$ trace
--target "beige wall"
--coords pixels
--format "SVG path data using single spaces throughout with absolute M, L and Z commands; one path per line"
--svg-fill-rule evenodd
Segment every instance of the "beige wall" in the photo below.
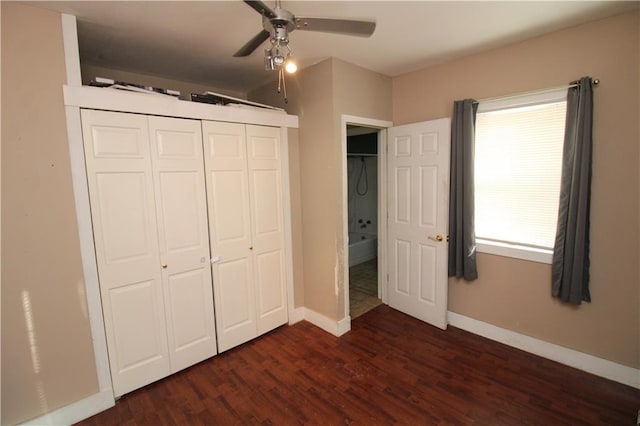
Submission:
M 2 2 L 2 169 L 2 330 L 1 354 L 2 364 L 2 424 L 14 424 L 49 412 L 97 393 L 98 385 L 85 297 L 70 169 L 62 95 L 62 86 L 66 78 L 65 73 L 60 14 L 9 2 Z
M 299 152 L 301 224 L 300 234 L 302 241 L 304 300 L 304 306 L 331 318 L 337 318 L 337 307 L 335 291 L 335 278 L 336 216 L 330 213 L 335 205 L 335 197 L 336 165 L 330 148 L 334 138 L 334 130 L 331 124 L 333 111 L 331 91 L 332 83 L 332 64 L 330 60 L 326 60 L 296 75 L 288 85 L 291 102 L 286 109 L 299 116 Z
M 480 99 L 562 85 L 586 75 L 599 78 L 601 83 L 595 90 L 594 143 L 591 225 L 591 303 L 575 307 L 560 303 L 550 296 L 550 265 L 529 262 L 485 254 L 478 254 L 479 279 L 472 284 L 450 279 L 449 307 L 452 311 L 511 330 L 632 367 L 640 367 L 639 341 L 640 337 L 639 206 L 639 92 L 639 22 L 638 11 L 579 26 L 480 54 L 471 56 L 397 77 L 393 79 L 393 118 L 396 125 L 451 116 L 453 100 L 469 97 Z
M 268 104 L 285 108 L 289 113 L 299 115 L 299 127 L 296 141 L 289 140 L 289 156 L 291 180 L 290 188 L 292 209 L 292 223 L 294 286 L 295 307 L 307 307 L 334 316 L 336 311 L 335 299 L 332 295 L 331 286 L 333 282 L 333 256 L 327 257 L 335 242 L 328 230 L 333 228 L 333 223 L 313 215 L 314 209 L 317 214 L 324 210 L 316 203 L 309 204 L 306 195 L 309 191 L 317 191 L 319 186 L 305 177 L 313 170 L 313 174 L 323 174 L 322 168 L 328 163 L 325 155 L 313 160 L 313 151 L 309 149 L 309 140 L 320 141 L 320 145 L 331 139 L 331 127 L 316 125 L 331 116 L 331 96 L 324 96 L 331 85 L 331 66 L 329 60 L 321 63 L 292 75 L 286 75 L 289 103 L 285 104 L 283 94 L 278 94 L 275 82 L 266 85 L 259 89 L 249 93 L 249 99 Z M 326 200 L 327 189 L 322 189 L 317 193 L 319 200 Z M 318 227 L 310 226 L 314 222 Z
M 190 99 L 190 93 L 201 93 L 207 91 L 211 91 L 217 93 L 242 99 L 246 99 L 246 93 L 242 92 L 232 91 L 221 88 L 209 86 L 201 84 L 182 81 L 156 76 L 91 65 L 83 62 L 81 57 L 81 64 L 82 84 L 87 85 L 97 77 L 110 78 L 115 80 L 168 89 L 180 90 L 182 99 Z
M 288 129 L 289 163 L 289 167 L 291 215 L 291 226 L 293 269 L 294 293 L 294 307 L 300 307 L 304 306 L 304 271 L 302 255 L 303 249 L 303 245 L 301 231 L 302 224 L 300 190 L 300 186 L 299 139 L 299 129 Z
M 635 93 L 636 93 L 636 104 L 638 109 L 640 109 L 640 83 L 639 83 Z M 640 364 L 640 331 L 637 336 L 638 342 L 637 344 L 638 348 L 638 359 L 637 363 Z M 640 149 L 638 149 L 638 177 L 640 180 Z M 637 46 L 640 46 L 640 31 L 637 31 L 636 38 L 637 42 Z M 640 328 L 640 308 L 638 308 L 637 317 L 637 322 Z M 637 73 L 637 79 L 636 81 L 640 82 L 640 66 L 638 66 Z M 638 133 L 640 136 L 640 119 L 637 119 Z M 638 200 L 640 200 L 640 183 L 637 188 Z M 638 277 L 640 277 L 640 261 L 637 262 L 638 272 Z M 640 229 L 640 212 L 638 215 L 638 229 Z M 639 295 L 638 300 L 638 306 L 640 306 L 640 288 L 638 290 Z M 640 12 L 638 18 L 638 26 L 640 26 Z M 640 241 L 637 241 L 638 247 L 639 252 L 640 250 Z M 638 279 L 638 287 L 640 287 L 640 283 L 640 279 Z M 639 206 L 638 208 L 640 211 L 640 201 L 638 202 Z M 633 92 L 630 92 L 632 96 L 633 96 Z M 640 59 L 637 60 L 640 62 Z
M 292 187 L 292 198 L 299 197 L 300 210 L 292 209 L 294 241 L 299 240 L 302 247 L 302 256 L 294 257 L 294 270 L 302 270 L 304 299 L 304 306 L 329 318 L 337 320 L 344 318 L 344 271 L 343 258 L 342 176 L 341 115 L 346 114 L 381 120 L 391 120 L 391 79 L 378 74 L 336 59 L 328 59 L 291 76 L 287 76 L 290 103 L 285 104 L 277 93 L 275 82 L 249 94 L 250 99 L 285 107 L 289 113 L 299 115 L 299 139 L 296 153 L 290 153 L 291 168 L 299 171 L 299 194 L 293 194 L 298 189 Z M 299 293 L 301 285 L 297 280 L 294 292 Z
M 332 93 L 334 106 L 333 122 L 335 138 L 334 155 L 339 165 L 344 161 L 341 140 L 342 115 L 349 115 L 373 119 L 391 121 L 392 117 L 391 90 L 391 78 L 373 72 L 334 58 L 333 62 L 333 89 Z M 349 296 L 345 290 L 344 273 L 348 266 L 343 264 L 344 257 L 343 248 L 348 244 L 343 237 L 342 229 L 349 226 L 343 221 L 342 208 L 348 208 L 341 203 L 348 197 L 342 194 L 342 181 L 348 177 L 341 175 L 341 169 L 338 169 L 336 175 L 336 191 L 338 195 L 335 212 L 338 216 L 336 249 L 338 270 L 338 306 L 337 319 L 342 319 L 349 313 L 345 311 L 345 302 L 344 298 Z

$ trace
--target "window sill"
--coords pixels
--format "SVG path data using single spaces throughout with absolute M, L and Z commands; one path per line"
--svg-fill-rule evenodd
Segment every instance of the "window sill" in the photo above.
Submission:
M 535 248 L 512 244 L 495 242 L 481 239 L 477 239 L 476 244 L 477 252 L 508 257 L 540 263 L 551 264 L 552 260 L 553 250 L 547 249 Z

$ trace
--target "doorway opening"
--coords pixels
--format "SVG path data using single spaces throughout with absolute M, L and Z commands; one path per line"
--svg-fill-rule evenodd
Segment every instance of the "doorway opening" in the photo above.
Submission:
M 380 285 L 378 278 L 378 246 L 379 242 L 378 235 L 378 186 L 379 182 L 378 177 L 378 129 L 357 125 L 347 125 L 347 185 L 349 284 L 349 309 L 351 320 L 358 317 L 382 303 Z
M 349 175 L 347 165 L 349 161 L 356 163 L 352 173 L 356 172 L 354 190 L 361 172 L 362 160 L 357 154 L 354 160 L 349 160 L 347 153 L 347 132 L 349 127 L 352 134 L 360 133 L 375 133 L 376 156 L 372 156 L 368 163 L 365 156 L 366 172 L 368 176 L 369 192 L 375 193 L 376 197 L 375 205 L 376 213 L 375 222 L 369 218 L 355 217 L 355 225 L 362 218 L 366 228 L 355 228 L 359 230 L 376 229 L 376 260 L 371 260 L 376 269 L 372 268 L 377 279 L 377 299 L 386 305 L 387 301 L 387 212 L 386 208 L 387 200 L 386 140 L 387 128 L 392 127 L 393 122 L 349 115 L 342 115 L 341 119 L 342 147 L 343 160 L 342 165 L 342 234 L 343 248 L 341 253 L 343 269 L 341 279 L 343 283 L 340 299 L 343 304 L 344 317 L 338 322 L 339 336 L 351 328 L 351 319 L 355 317 L 350 306 L 350 297 L 349 238 Z M 372 169 L 370 165 L 372 159 L 375 164 L 375 191 L 372 186 Z M 360 192 L 364 192 L 364 176 L 360 181 Z M 363 128 L 367 131 L 357 130 L 353 128 Z M 371 220 L 372 224 L 367 224 L 366 220 Z

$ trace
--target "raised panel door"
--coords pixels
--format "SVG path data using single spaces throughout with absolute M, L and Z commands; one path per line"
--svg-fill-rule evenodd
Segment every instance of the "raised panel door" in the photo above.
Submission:
M 100 111 L 82 110 L 82 124 L 96 255 L 114 393 L 118 396 L 152 382 L 169 374 L 170 368 L 166 336 L 166 323 L 155 210 L 155 198 L 149 151 L 149 139 L 146 116 Z
M 252 237 L 249 189 L 247 166 L 247 150 L 244 124 L 202 121 L 203 134 L 211 249 L 217 335 L 219 350 L 223 351 L 245 342 L 257 336 L 255 291 L 253 254 L 254 250 Z
M 156 194 L 156 210 L 164 295 L 166 308 L 167 335 L 172 373 L 216 354 L 216 343 L 210 259 L 201 126 L 198 120 L 159 117 L 148 117 L 150 137 L 151 158 Z
M 388 132 L 388 232 L 389 274 L 388 293 L 390 306 L 408 314 L 442 328 L 446 328 L 447 296 L 447 250 L 446 235 L 448 215 L 449 147 L 450 119 L 442 119 L 390 128 Z
M 287 322 L 288 317 L 287 306 L 283 219 L 281 169 L 282 158 L 281 153 L 280 129 L 271 127 L 246 125 L 248 165 L 249 189 L 251 201 L 251 221 L 253 233 L 253 253 L 257 316 L 257 326 L 258 334 L 262 334 Z

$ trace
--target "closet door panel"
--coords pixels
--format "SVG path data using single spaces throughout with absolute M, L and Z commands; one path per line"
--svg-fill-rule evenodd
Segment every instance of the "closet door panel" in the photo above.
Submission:
M 253 246 L 251 235 L 251 223 L 249 193 L 249 186 L 247 176 L 247 152 L 244 125 L 240 124 L 202 121 L 204 145 L 211 248 L 217 331 L 219 350 L 223 351 L 256 337 L 256 318 L 253 262 L 252 258 Z
M 208 247 L 203 252 L 202 248 L 208 245 L 202 230 L 206 230 L 206 216 L 202 211 L 204 200 L 204 194 L 199 194 L 198 189 L 204 190 L 202 183 L 203 175 L 195 171 L 159 171 L 158 176 L 158 191 L 162 209 L 163 245 L 165 255 L 179 257 L 188 262 L 193 254 L 207 254 Z
M 281 311 L 283 307 L 283 300 L 280 289 L 281 284 L 284 280 L 282 267 L 283 261 L 282 250 L 276 250 L 268 252 L 264 252 L 256 255 L 256 270 L 260 271 L 260 275 L 259 279 L 260 285 L 258 289 L 259 293 L 258 298 L 259 306 L 258 311 L 260 312 L 263 322 L 267 320 L 270 314 Z M 283 324 L 277 323 L 271 324 L 272 328 Z
M 286 279 L 285 266 L 282 197 L 280 128 L 246 125 L 251 208 L 251 220 L 253 232 L 253 247 L 255 270 L 254 274 L 256 286 L 257 326 L 258 334 L 262 334 L 287 322 Z
M 158 246 L 152 171 L 149 159 L 148 129 L 145 116 L 100 111 L 82 110 L 82 124 L 95 245 L 107 340 L 110 354 L 109 358 L 115 395 L 118 396 L 168 375 L 170 370 L 166 336 L 166 323 L 164 315 L 164 303 Z M 136 340 L 137 335 L 145 337 Z
M 255 302 L 252 275 L 252 265 L 248 257 L 227 261 L 221 261 L 216 267 L 215 282 L 217 309 L 218 314 L 216 323 L 219 331 L 221 351 L 229 349 L 256 337 Z
M 156 193 L 156 211 L 158 219 L 158 231 L 165 298 L 166 302 L 167 331 L 172 373 L 215 355 L 216 347 L 209 247 L 201 128 L 198 120 L 157 117 L 148 117 L 150 135 L 152 164 Z
M 160 309 L 162 305 L 161 287 L 157 281 L 150 280 L 122 285 L 110 288 L 103 296 L 103 305 L 108 306 L 111 320 L 110 327 L 114 342 L 109 344 L 109 356 L 111 365 L 117 366 L 117 370 L 112 370 L 114 385 L 114 392 L 116 396 L 129 392 L 170 374 L 167 353 L 166 336 L 161 327 L 155 326 L 164 322 L 164 311 Z
M 212 214 L 216 219 L 212 222 L 218 249 L 226 249 L 244 252 L 251 240 L 248 212 L 248 201 L 245 197 L 247 193 L 247 184 L 245 175 L 242 171 L 228 170 L 212 170 L 209 174 L 210 193 L 217 198 L 209 201 L 212 206 Z
M 169 295 L 167 299 L 167 316 L 170 323 L 168 328 L 173 331 L 169 336 L 169 347 L 171 351 L 171 361 L 172 373 L 216 355 L 216 350 L 210 268 L 198 268 L 173 274 L 168 274 L 167 290 Z
M 251 188 L 254 216 L 254 233 L 255 237 L 263 239 L 274 239 L 273 244 L 277 244 L 282 232 L 282 216 L 280 198 L 280 188 L 281 186 L 279 170 L 271 169 L 266 170 L 254 169 L 251 171 L 252 183 Z
M 148 200 L 149 200 L 147 176 L 144 171 L 124 171 L 120 172 L 96 172 L 93 177 L 95 190 L 93 195 L 97 205 L 96 215 L 103 219 L 96 224 L 99 228 L 102 243 L 99 247 L 106 265 L 104 269 L 108 267 L 109 271 L 104 271 L 108 276 L 119 275 L 137 274 L 142 270 L 138 268 L 141 262 L 147 264 L 157 256 L 153 232 L 148 225 L 148 218 L 154 213 L 149 210 Z

